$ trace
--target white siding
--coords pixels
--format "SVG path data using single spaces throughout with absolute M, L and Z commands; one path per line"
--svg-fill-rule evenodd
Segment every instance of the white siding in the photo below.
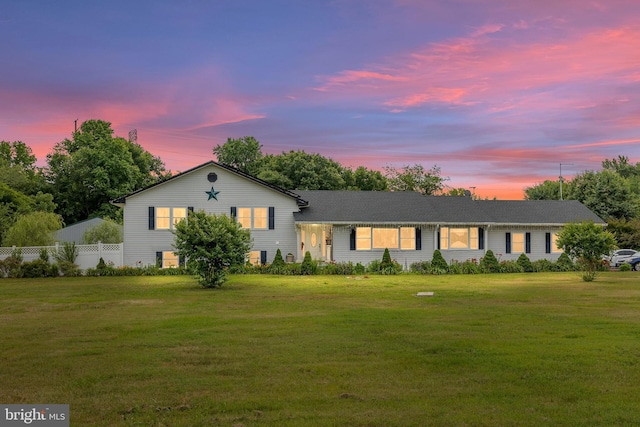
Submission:
M 268 263 L 272 261 L 277 249 L 281 249 L 283 257 L 289 252 L 295 253 L 296 245 L 296 235 L 293 214 L 298 208 L 295 199 L 258 183 L 213 165 L 208 165 L 133 195 L 127 198 L 124 213 L 124 264 L 132 266 L 139 262 L 143 265 L 156 264 L 155 254 L 159 251 L 168 251 L 173 249 L 174 235 L 170 230 L 148 230 L 148 215 L 149 207 L 193 207 L 195 211 L 203 210 L 210 214 L 221 214 L 230 215 L 231 207 L 275 207 L 275 230 L 251 230 L 251 236 L 254 242 L 252 250 L 261 251 L 266 250 Z M 214 171 L 218 176 L 218 180 L 212 183 L 207 180 L 207 175 Z M 206 194 L 213 187 L 217 193 L 217 201 Z
M 506 233 L 531 233 L 531 252 L 526 254 L 531 261 L 535 261 L 541 259 L 547 259 L 551 261 L 556 261 L 561 253 L 557 252 L 546 253 L 546 233 L 557 233 L 561 229 L 557 227 L 542 228 L 534 227 L 516 227 L 512 228 L 504 227 L 492 227 L 485 235 L 486 240 L 488 236 L 488 244 L 487 249 L 491 249 L 500 261 L 517 260 L 522 252 L 518 252 L 506 253 Z
M 384 249 L 361 250 L 350 250 L 350 237 L 351 227 L 336 226 L 333 230 L 333 257 L 335 262 L 347 262 L 360 263 L 365 266 L 374 260 L 381 261 L 384 253 Z M 422 250 L 410 250 L 390 249 L 390 257 L 402 265 L 403 269 L 408 269 L 412 263 L 431 260 L 433 253 L 433 229 L 422 228 L 421 235 Z

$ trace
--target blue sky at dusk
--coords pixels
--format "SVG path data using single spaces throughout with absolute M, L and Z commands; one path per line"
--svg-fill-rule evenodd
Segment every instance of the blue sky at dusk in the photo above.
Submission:
M 420 163 L 427 168 L 437 164 L 451 187 L 474 187 L 478 195 L 518 200 L 527 186 L 558 177 L 561 162 L 565 178 L 585 170 L 599 170 L 602 160 L 624 155 L 640 163 L 640 3 L 636 0 L 401 0 L 267 1 L 263 0 L 58 2 L 25 0 L 0 3 L 0 50 L 4 62 L 0 70 L 0 140 L 20 140 L 32 147 L 41 164 L 56 142 L 72 135 L 74 120 L 102 119 L 111 122 L 117 136 L 127 137 L 130 130 L 137 129 L 139 143 L 176 172 L 213 159 L 212 148 L 230 137 L 254 136 L 262 143 L 265 154 L 299 149 L 329 157 L 346 166 L 379 169 Z

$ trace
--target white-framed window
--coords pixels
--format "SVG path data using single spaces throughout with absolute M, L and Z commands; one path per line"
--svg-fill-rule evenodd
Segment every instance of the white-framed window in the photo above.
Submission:
M 415 250 L 416 240 L 416 229 L 412 227 L 400 227 L 400 250 Z
M 181 207 L 157 207 L 155 211 L 156 213 L 156 229 L 161 230 L 165 230 L 174 229 L 176 224 L 181 221 L 187 218 L 187 208 Z
M 175 228 L 175 225 L 179 222 L 186 219 L 187 217 L 187 209 L 185 208 L 172 208 L 172 228 Z
M 373 228 L 373 249 L 383 249 L 387 248 L 392 249 L 398 248 L 399 244 L 398 229 L 390 228 Z
M 249 254 L 249 262 L 251 265 L 255 265 L 257 266 L 261 265 L 261 252 L 259 251 L 251 251 Z
M 253 229 L 267 229 L 268 219 L 267 212 L 267 208 L 253 208 L 253 212 L 254 216 L 253 221 Z
M 561 253 L 563 252 L 562 248 L 558 247 L 557 242 L 558 237 L 557 233 L 552 233 L 551 236 L 551 249 L 552 253 Z
M 243 228 L 250 229 L 268 229 L 268 208 L 256 207 L 258 208 L 253 208 L 237 207 L 237 220 Z
M 178 255 L 174 252 L 170 251 L 163 251 L 162 253 L 162 257 L 161 268 L 165 269 L 166 268 L 175 268 L 179 267 L 179 259 Z
M 525 251 L 525 233 L 512 233 L 511 236 L 512 241 L 511 244 L 511 252 L 514 253 L 524 253 Z
M 457 228 L 447 227 L 440 227 L 440 249 L 445 250 L 471 249 L 473 250 L 479 248 L 479 229 L 476 227 Z
M 356 227 L 356 250 L 371 250 L 371 227 Z
M 251 208 L 238 208 L 237 211 L 237 219 L 243 228 L 250 229 L 252 221 L 251 220 Z
M 387 249 L 415 250 L 415 228 L 411 227 L 388 228 L 368 227 L 356 227 L 356 250 Z

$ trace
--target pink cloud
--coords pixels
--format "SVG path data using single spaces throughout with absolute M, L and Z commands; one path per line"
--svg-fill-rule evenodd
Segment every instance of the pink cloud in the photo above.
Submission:
M 409 108 L 441 102 L 459 105 L 479 105 L 488 108 L 503 109 L 505 100 L 510 99 L 511 108 L 522 106 L 533 93 L 547 91 L 550 86 L 565 85 L 586 85 L 601 81 L 627 83 L 637 81 L 640 57 L 629 53 L 640 50 L 640 29 L 636 27 L 622 27 L 575 34 L 551 42 L 530 40 L 524 37 L 534 37 L 536 29 L 524 30 L 507 29 L 501 25 L 488 25 L 472 32 L 469 37 L 453 39 L 428 45 L 423 49 L 393 58 L 359 71 L 352 70 L 321 78 L 323 90 L 343 99 L 348 96 L 371 100 L 391 109 Z M 585 103 L 588 93 L 573 93 L 576 105 Z M 553 109 L 556 103 L 539 106 L 546 109 Z M 518 31 L 517 39 L 512 31 Z M 377 90 L 370 91 L 373 84 Z M 520 22 L 517 27 L 524 28 Z

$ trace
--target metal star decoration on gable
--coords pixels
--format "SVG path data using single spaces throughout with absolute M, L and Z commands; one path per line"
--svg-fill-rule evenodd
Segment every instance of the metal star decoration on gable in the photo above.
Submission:
M 206 191 L 205 193 L 209 195 L 208 200 L 211 200 L 212 198 L 218 201 L 217 196 L 219 193 L 219 191 L 215 191 L 213 187 L 212 186 L 210 191 Z

